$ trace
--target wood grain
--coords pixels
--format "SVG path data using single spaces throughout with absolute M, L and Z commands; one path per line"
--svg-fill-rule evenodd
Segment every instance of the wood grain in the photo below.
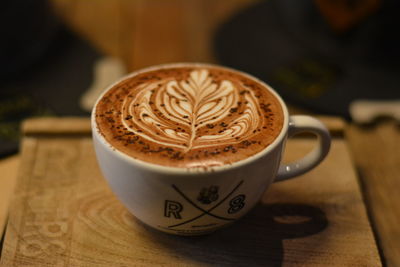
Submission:
M 341 138 L 334 139 L 331 153 L 319 167 L 297 179 L 274 184 L 264 196 L 259 205 L 245 217 L 229 227 L 207 236 L 193 238 L 172 236 L 152 230 L 138 222 L 115 197 L 101 176 L 95 157 L 90 136 L 78 138 L 57 134 L 51 138 L 41 135 L 24 137 L 21 166 L 16 194 L 13 200 L 0 263 L 1 266 L 210 266 L 380 266 L 380 260 L 346 144 Z M 314 140 L 298 138 L 288 142 L 285 159 L 289 161 L 299 157 L 312 148 Z
M 370 209 L 374 225 L 378 234 L 379 242 L 382 248 L 387 266 L 400 266 L 400 200 L 399 196 L 400 180 L 400 127 L 393 121 L 380 122 L 379 126 L 366 126 L 366 127 L 351 125 L 347 128 L 346 134 L 351 148 L 353 158 L 357 167 L 367 203 Z

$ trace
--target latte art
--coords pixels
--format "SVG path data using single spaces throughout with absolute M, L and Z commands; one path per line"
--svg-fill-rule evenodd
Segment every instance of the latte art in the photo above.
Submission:
M 172 147 L 187 152 L 192 149 L 232 144 L 237 143 L 239 139 L 248 138 L 255 134 L 257 128 L 261 127 L 263 122 L 257 99 L 252 91 L 240 91 L 229 80 L 223 80 L 219 83 L 214 82 L 206 69 L 199 69 L 191 72 L 188 79 L 179 81 L 175 79 L 145 83 L 138 88 L 133 95 L 126 97 L 122 107 L 121 121 L 128 130 L 146 139 L 161 145 Z M 213 128 L 214 124 L 226 118 L 230 123 L 224 123 L 224 129 L 215 133 L 202 135 L 198 132 L 203 128 Z M 242 102 L 244 109 L 233 120 L 228 117 L 237 112 Z
M 96 121 L 99 131 L 112 147 L 136 159 L 160 165 L 187 168 L 205 168 L 234 163 L 260 152 L 273 142 L 280 132 L 283 124 L 283 112 L 278 99 L 261 83 L 238 72 L 222 68 L 199 65 L 194 67 L 167 67 L 136 74 L 118 83 L 106 92 L 96 106 Z

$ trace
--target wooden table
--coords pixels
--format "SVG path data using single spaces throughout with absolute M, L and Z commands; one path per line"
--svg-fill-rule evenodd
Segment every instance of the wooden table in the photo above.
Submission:
M 53 0 L 56 10 L 68 25 L 93 44 L 105 54 L 122 59 L 129 70 L 160 63 L 182 61 L 194 61 L 215 62 L 210 48 L 212 35 L 218 25 L 237 10 L 258 0 L 205 0 L 201 1 L 189 0 L 137 0 L 133 1 L 121 0 L 116 1 L 98 0 L 94 3 L 78 0 Z M 352 159 L 356 167 L 352 177 L 358 177 L 370 219 L 381 254 L 381 260 L 389 266 L 400 266 L 400 230 L 398 226 L 400 221 L 399 207 L 400 199 L 396 189 L 400 186 L 399 128 L 394 122 L 388 121 L 373 127 L 363 127 L 351 125 L 344 130 L 346 138 L 335 152 L 340 154 L 339 161 L 352 168 Z M 12 194 L 20 155 L 0 160 L 0 233 L 4 228 L 8 212 L 9 196 Z M 304 260 L 299 253 L 291 248 L 291 244 L 306 246 L 308 242 L 303 242 L 299 239 L 282 241 L 278 247 L 282 265 L 301 264 L 298 260 Z M 365 257 L 365 266 L 377 266 L 376 246 L 369 247 L 374 243 L 367 233 L 367 251 L 372 251 L 371 255 Z M 328 253 L 317 256 L 305 248 L 305 254 L 309 254 L 307 265 L 330 263 Z M 283 192 L 292 186 L 281 183 L 271 190 L 271 199 L 265 198 L 267 204 L 277 196 L 278 192 Z M 343 260 L 349 265 L 360 266 L 350 258 L 343 256 Z M 162 239 L 165 244 L 183 245 L 186 241 L 166 241 Z M 366 250 L 363 246 L 349 248 L 349 250 Z M 299 108 L 291 107 L 291 113 L 299 113 Z M 342 197 L 337 197 L 337 205 L 343 204 Z M 351 231 L 351 227 L 347 224 L 341 229 Z M 145 234 L 147 238 L 156 238 L 151 234 Z M 295 197 L 308 199 L 306 195 L 301 195 Z M 301 178 L 296 186 L 301 188 Z M 346 140 L 350 149 L 350 155 L 347 150 Z M 125 218 L 125 214 L 117 214 Z M 66 168 L 61 173 L 65 175 Z M 115 201 L 112 205 L 118 205 Z M 94 205 L 96 209 L 101 207 Z
M 171 236 L 149 229 L 138 222 L 114 196 L 101 174 L 94 154 L 89 119 L 69 118 L 31 119 L 25 123 L 21 165 L 16 191 L 11 203 L 7 228 L 0 262 L 1 266 L 189 266 L 301 266 L 334 264 L 338 266 L 380 266 L 381 261 L 346 143 L 341 134 L 334 138 L 330 155 L 318 168 L 296 179 L 275 184 L 268 191 L 257 206 L 246 217 L 227 228 L 208 236 L 192 238 Z M 314 139 L 303 137 L 288 141 L 285 161 L 291 161 L 304 155 L 315 143 Z M 334 134 L 340 134 L 344 124 L 336 118 L 321 118 Z

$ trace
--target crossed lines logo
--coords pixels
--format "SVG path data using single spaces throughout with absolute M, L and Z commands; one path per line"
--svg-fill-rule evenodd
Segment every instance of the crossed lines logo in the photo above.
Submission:
M 224 203 L 229 200 L 229 207 L 226 212 L 229 214 L 233 214 L 241 210 L 245 205 L 245 198 L 246 198 L 244 194 L 240 194 L 233 197 L 232 196 L 239 188 L 243 183 L 243 179 L 224 197 L 220 201 L 216 202 L 218 200 L 219 196 L 219 186 L 213 186 L 202 188 L 196 200 L 203 204 L 208 205 L 215 201 L 215 205 L 207 209 L 205 209 L 199 206 L 175 185 L 173 183 L 172 187 L 178 194 L 186 200 L 188 204 L 201 212 L 199 215 L 173 225 L 169 225 L 168 228 L 172 228 L 184 225 L 195 221 L 206 215 L 225 221 L 234 221 L 235 219 L 226 217 L 213 213 L 213 209 L 214 210 Z M 184 209 L 184 205 L 177 201 L 165 200 L 164 215 L 165 217 L 179 219 L 179 220 L 183 219 L 181 215 Z

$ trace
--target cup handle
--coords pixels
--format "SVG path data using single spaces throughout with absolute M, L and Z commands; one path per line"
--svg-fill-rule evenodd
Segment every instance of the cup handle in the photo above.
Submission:
M 296 176 L 303 174 L 317 166 L 321 161 L 325 158 L 329 151 L 331 143 L 331 138 L 328 129 L 318 120 L 312 117 L 304 115 L 298 115 L 294 116 L 290 116 L 289 121 L 288 138 L 299 133 L 306 132 L 312 133 L 318 137 L 318 144 L 311 152 L 301 159 L 291 163 L 287 164 L 282 164 L 279 168 L 277 176 L 274 182 L 282 181 L 293 178 Z

